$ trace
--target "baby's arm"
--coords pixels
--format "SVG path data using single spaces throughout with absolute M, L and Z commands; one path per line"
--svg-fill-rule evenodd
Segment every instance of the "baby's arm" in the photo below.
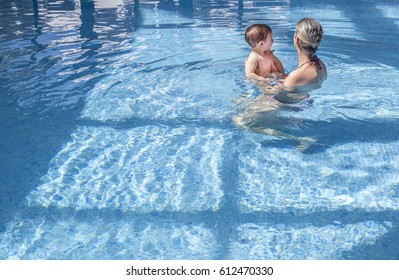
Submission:
M 255 54 L 251 52 L 245 62 L 245 75 L 247 78 L 259 81 L 264 81 L 264 77 L 260 76 L 255 73 L 255 71 L 257 67 L 258 62 L 258 58 Z

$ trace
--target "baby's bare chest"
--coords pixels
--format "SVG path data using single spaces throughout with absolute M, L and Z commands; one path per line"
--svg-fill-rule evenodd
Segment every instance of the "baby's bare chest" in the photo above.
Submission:
M 272 57 L 262 57 L 257 60 L 257 74 L 263 76 L 271 73 L 275 71 L 276 71 L 274 65 Z

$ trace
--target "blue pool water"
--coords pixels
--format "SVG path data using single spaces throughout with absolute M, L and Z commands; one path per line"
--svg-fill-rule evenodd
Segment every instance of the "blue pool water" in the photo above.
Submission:
M 399 259 L 399 53 L 399 7 L 396 0 L 314 1 L 295 0 L 221 1 L 57 0 L 0 0 L 0 259 Z M 267 22 L 273 29 L 275 52 L 289 72 L 297 66 L 297 56 L 292 44 L 294 27 L 298 19 L 309 16 L 317 18 L 323 26 L 325 35 L 317 55 L 328 65 L 329 76 L 322 88 L 311 93 L 312 105 L 276 112 L 271 125 L 291 135 L 316 138 L 317 142 L 304 152 L 298 150 L 294 142 L 237 128 L 232 121 L 246 102 L 262 93 L 256 85 L 244 79 L 243 62 L 249 50 L 242 36 L 246 27 L 255 22 Z

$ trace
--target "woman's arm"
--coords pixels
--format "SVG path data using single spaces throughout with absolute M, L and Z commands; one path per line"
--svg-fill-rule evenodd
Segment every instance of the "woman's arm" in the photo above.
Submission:
M 294 89 L 299 86 L 303 85 L 303 80 L 301 76 L 297 71 L 298 70 L 294 70 L 287 76 L 283 83 L 283 87 L 288 90 L 290 90 Z

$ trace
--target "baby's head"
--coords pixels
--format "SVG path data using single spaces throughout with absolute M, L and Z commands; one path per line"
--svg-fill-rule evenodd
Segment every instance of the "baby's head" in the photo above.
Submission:
M 260 41 L 265 41 L 267 38 L 272 32 L 271 28 L 268 25 L 264 24 L 254 24 L 252 25 L 246 29 L 245 35 L 245 39 L 248 44 L 252 47 L 255 47 L 257 43 L 262 42 Z
M 298 47 L 307 53 L 312 55 L 316 52 L 319 45 L 322 39 L 323 35 L 323 30 L 320 24 L 317 20 L 310 18 L 303 18 L 298 22 L 296 26 L 295 35 L 299 40 Z

